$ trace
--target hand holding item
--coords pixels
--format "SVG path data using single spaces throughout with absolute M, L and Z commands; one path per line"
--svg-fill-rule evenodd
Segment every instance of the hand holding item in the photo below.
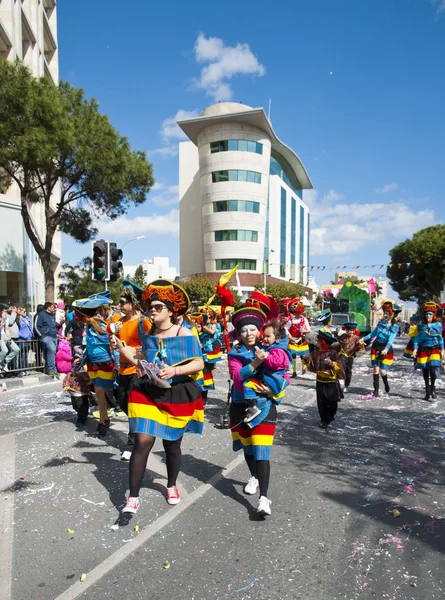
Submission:
M 383 357 L 386 356 L 387 352 L 388 354 L 388 350 L 389 349 L 385 348 L 381 351 L 381 354 Z
M 255 353 L 256 359 L 260 361 L 264 361 L 267 358 L 268 354 L 267 352 L 255 346 Z
M 173 367 L 166 365 L 159 371 L 159 378 L 163 380 L 167 380 L 172 378 L 176 373 L 176 369 Z
M 417 350 L 413 350 L 413 354 L 412 355 L 415 360 L 417 356 Z M 443 352 L 442 353 L 443 355 Z

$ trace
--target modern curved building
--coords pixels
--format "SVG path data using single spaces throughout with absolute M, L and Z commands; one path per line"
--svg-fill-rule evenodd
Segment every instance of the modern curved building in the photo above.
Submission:
M 308 206 L 303 202 L 302 190 L 313 188 L 310 179 L 301 161 L 294 151 L 279 140 L 262 108 L 253 108 L 233 102 L 223 102 L 208 107 L 199 117 L 177 122 L 191 141 L 181 143 L 179 153 L 180 239 L 180 272 L 182 278 L 197 273 L 216 273 L 228 271 L 238 263 L 240 274 L 244 271 L 260 274 L 267 273 L 276 278 L 307 283 L 309 252 L 309 237 L 310 219 Z

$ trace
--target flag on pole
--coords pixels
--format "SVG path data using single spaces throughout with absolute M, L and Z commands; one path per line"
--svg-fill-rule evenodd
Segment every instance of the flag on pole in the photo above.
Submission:
M 234 268 L 225 274 L 222 275 L 219 280 L 219 285 L 222 286 L 226 286 L 229 282 L 231 278 L 236 272 L 238 268 L 237 264 Z

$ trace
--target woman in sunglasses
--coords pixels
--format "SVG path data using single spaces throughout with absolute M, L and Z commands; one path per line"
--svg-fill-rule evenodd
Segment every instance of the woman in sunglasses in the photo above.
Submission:
M 203 371 L 203 361 L 199 340 L 190 330 L 175 323 L 175 317 L 184 314 L 191 305 L 187 292 L 174 282 L 161 279 L 150 283 L 142 294 L 142 304 L 152 324 L 152 329 L 148 333 L 143 325 L 138 328 L 143 357 L 158 369 L 158 378 L 169 386 L 163 387 L 144 375 L 136 380 L 129 393 L 128 402 L 128 414 L 131 433 L 135 435 L 135 442 L 130 461 L 130 494 L 123 513 L 135 514 L 140 506 L 139 493 L 149 454 L 157 437 L 162 439 L 166 455 L 167 477 L 167 502 L 172 505 L 180 503 L 180 495 L 176 484 L 181 462 L 181 441 L 185 432 L 202 434 L 204 418 L 202 392 L 192 377 Z M 117 339 L 116 344 L 123 360 L 134 365 L 138 364 L 138 353 L 136 348 L 126 347 Z
M 230 423 L 234 451 L 243 450 L 245 459 L 250 472 L 251 476 L 244 488 L 244 493 L 250 495 L 260 493 L 257 515 L 264 517 L 271 514 L 271 502 L 267 497 L 270 475 L 270 455 L 276 427 L 276 420 L 277 414 L 276 403 L 269 398 L 271 391 L 267 386 L 258 382 L 256 386 L 257 393 L 262 394 L 267 404 L 266 410 L 262 410 L 262 419 L 253 426 L 245 421 L 248 404 L 245 397 L 245 383 L 253 378 L 258 371 L 267 360 L 267 352 L 259 347 L 260 341 L 260 331 L 266 321 L 266 315 L 259 307 L 247 306 L 234 312 L 232 318 L 232 322 L 236 330 L 239 343 L 233 346 L 228 355 L 229 371 L 233 379 L 233 384 L 231 392 Z
M 423 305 L 422 312 L 422 320 L 417 326 L 417 331 L 412 339 L 413 347 L 413 357 L 416 361 L 416 368 L 421 369 L 422 371 L 425 383 L 425 401 L 431 401 L 437 397 L 436 393 L 435 384 L 437 378 L 440 374 L 441 360 L 445 359 L 444 352 L 444 341 L 442 335 L 442 323 L 437 319 L 438 307 L 434 302 L 427 302 Z

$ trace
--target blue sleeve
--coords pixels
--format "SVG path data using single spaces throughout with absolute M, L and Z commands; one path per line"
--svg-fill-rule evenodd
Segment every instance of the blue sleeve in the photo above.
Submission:
M 371 340 L 371 339 L 376 337 L 378 333 L 378 326 L 376 326 L 368 335 L 363 338 L 363 339 L 365 342 Z
M 240 369 L 239 371 L 239 375 L 242 380 L 243 381 L 247 381 L 252 378 L 255 373 L 255 371 L 250 368 L 250 364 L 248 364 Z
M 396 324 L 391 327 L 391 331 L 386 344 L 385 348 L 388 350 L 392 345 L 397 335 L 399 328 Z

